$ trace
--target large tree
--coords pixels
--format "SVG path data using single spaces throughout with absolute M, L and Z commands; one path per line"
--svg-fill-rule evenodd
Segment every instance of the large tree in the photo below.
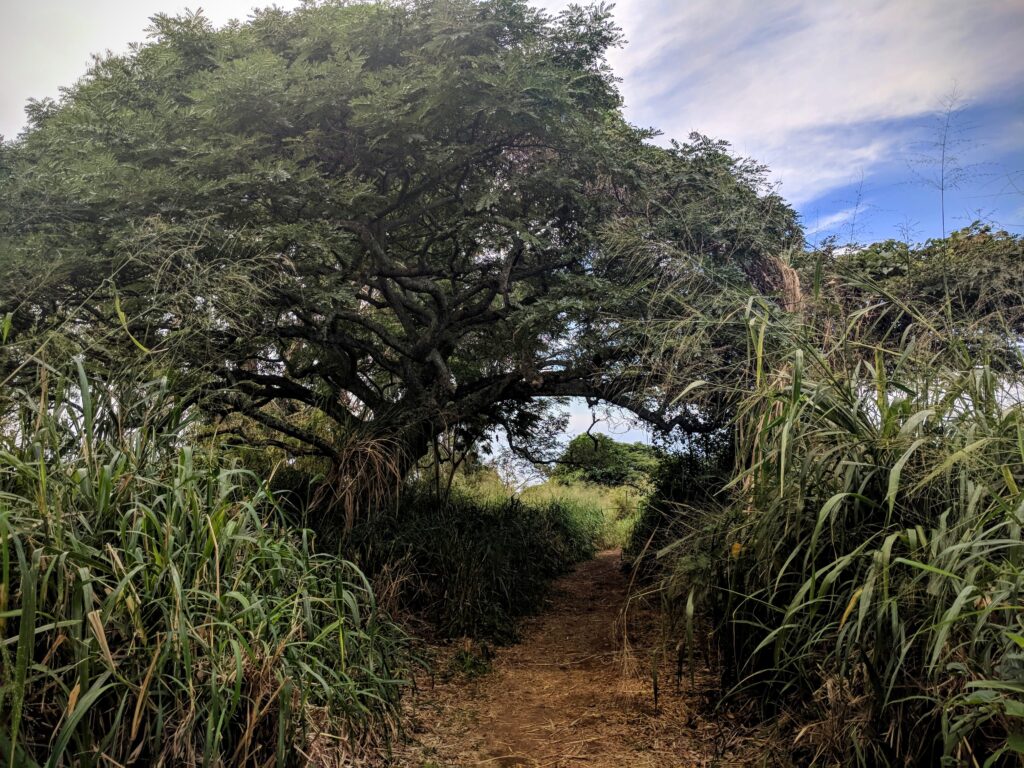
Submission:
M 630 127 L 604 54 L 620 37 L 605 7 L 573 7 L 552 18 L 517 0 L 412 0 L 369 4 L 308 3 L 296 11 L 264 10 L 247 22 L 215 29 L 200 15 L 154 17 L 150 41 L 121 56 L 104 56 L 58 100 L 31 103 L 29 127 L 0 154 L 0 252 L 8 282 L 0 290 L 0 314 L 11 313 L 14 334 L 58 323 L 88 349 L 90 364 L 108 370 L 134 351 L 167 374 L 182 396 L 252 439 L 341 460 L 353 436 L 387 441 L 405 467 L 444 429 L 478 432 L 499 423 L 523 432 L 535 425 L 538 397 L 576 395 L 621 405 L 663 429 L 708 430 L 717 424 L 653 386 L 643 361 L 645 321 L 670 289 L 726 273 L 769 293 L 786 287 L 776 256 L 799 237 L 793 212 L 762 184 L 763 170 L 733 159 L 724 146 L 702 138 L 664 150 L 649 143 L 655 132 Z

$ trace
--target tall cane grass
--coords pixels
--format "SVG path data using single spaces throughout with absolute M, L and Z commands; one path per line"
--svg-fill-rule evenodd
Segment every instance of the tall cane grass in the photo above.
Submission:
M 352 564 L 315 552 L 309 534 L 283 529 L 274 501 L 262 482 L 213 451 L 188 444 L 189 429 L 157 383 L 113 390 L 90 383 L 81 364 L 69 380 L 44 369 L 33 391 L 5 391 L 0 398 L 0 763 L 25 766 L 349 764 L 370 742 L 384 739 L 393 730 L 405 644 L 401 632 L 378 612 L 369 584 Z
M 847 327 L 822 337 L 804 324 L 791 325 L 756 311 L 750 312 L 753 392 L 744 399 L 735 422 L 740 466 L 731 484 L 731 504 L 703 529 L 704 539 L 681 540 L 665 548 L 662 555 L 678 563 L 665 584 L 685 614 L 691 636 L 695 604 L 715 617 L 719 641 L 737 689 L 756 692 L 764 701 L 802 710 L 794 747 L 804 761 L 851 764 L 1018 765 L 1024 754 L 1024 500 L 1024 417 L 1019 360 L 1007 367 L 1005 349 L 995 365 L 969 327 L 937 326 L 903 306 L 886 310 L 901 313 L 899 339 L 878 339 L 879 306 L 851 314 Z M 765 326 L 778 354 L 767 352 Z

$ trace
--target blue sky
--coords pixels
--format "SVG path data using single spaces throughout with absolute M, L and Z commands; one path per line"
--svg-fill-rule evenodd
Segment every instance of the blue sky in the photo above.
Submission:
M 936 138 L 936 112 L 955 89 L 964 108 L 955 124 L 959 159 L 970 178 L 946 195 L 946 231 L 983 219 L 1013 232 L 1024 233 L 1024 2 L 1013 0 L 625 0 L 616 5 L 616 15 L 630 43 L 610 57 L 621 80 L 627 115 L 635 123 L 659 128 L 667 138 L 684 138 L 693 130 L 730 141 L 736 151 L 767 164 L 782 194 L 798 209 L 811 243 L 834 234 L 840 242 L 868 242 L 892 237 L 917 241 L 941 235 L 939 193 L 916 178 L 914 161 L 932 150 L 926 145 Z M 573 428 L 587 429 L 591 417 L 582 403 L 570 408 Z M 623 430 L 622 422 L 609 428 L 622 439 L 644 439 L 642 430 Z M 917 164 L 918 175 L 934 170 Z M 549 2 L 554 10 L 565 3 Z
M 947 194 L 947 228 L 968 224 L 977 211 L 1008 228 L 1024 232 L 1024 55 L 1024 4 L 1018 0 L 845 0 L 774 0 L 768 3 L 751 0 L 636 0 L 619 3 L 617 12 L 630 44 L 611 58 L 622 79 L 628 114 L 634 122 L 659 127 L 669 136 L 684 137 L 693 129 L 732 142 L 736 150 L 769 165 L 783 195 L 797 207 L 813 240 L 832 232 L 848 240 L 851 222 L 858 241 L 895 236 L 906 220 L 916 224 L 919 238 L 939 235 L 938 194 L 915 182 L 907 163 L 934 134 L 933 113 L 954 87 L 966 108 L 961 116 L 963 165 L 977 164 L 972 182 Z M 1009 193 L 1008 174 L 1020 191 Z
M 1024 227 L 1024 1 L 1015 0 L 620 0 L 614 12 L 630 43 L 610 55 L 633 123 L 662 129 L 665 140 L 695 131 L 731 141 L 736 151 L 768 164 L 782 194 L 798 209 L 811 242 L 836 234 L 840 242 L 864 242 L 893 237 L 921 240 L 941 234 L 938 192 L 917 181 L 910 165 L 935 134 L 934 112 L 955 87 L 965 107 L 958 121 L 961 164 L 972 172 L 960 189 L 947 191 L 947 231 L 980 218 L 1021 234 Z M 52 96 L 84 71 L 90 52 L 123 50 L 128 42 L 141 39 L 150 14 L 185 8 L 178 0 L 39 0 L 17 3 L 4 1 L 0 26 L 0 134 L 15 135 L 23 123 L 23 103 L 30 97 Z M 216 23 L 247 15 L 252 0 L 209 0 L 199 3 Z M 590 415 L 581 404 L 571 410 L 574 432 L 590 426 Z M 641 439 L 642 433 L 614 423 L 605 428 L 628 439 Z M 539 4 L 555 12 L 567 3 L 563 0 L 545 0 Z M 298 5 L 297 0 L 278 0 L 283 8 Z

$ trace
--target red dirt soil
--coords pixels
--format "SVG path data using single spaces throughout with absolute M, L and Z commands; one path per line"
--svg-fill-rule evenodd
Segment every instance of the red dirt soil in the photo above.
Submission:
M 661 652 L 658 614 L 640 598 L 630 598 L 627 577 L 620 571 L 618 551 L 605 551 L 556 583 L 548 610 L 525 623 L 520 644 L 497 650 L 490 671 L 472 679 L 459 673 L 446 683 L 425 681 L 407 703 L 408 743 L 400 747 L 390 764 L 410 768 L 566 768 L 670 768 L 686 766 L 751 764 L 735 755 L 735 723 L 723 722 L 721 716 L 703 716 L 710 708 L 704 691 L 715 691 L 717 681 L 707 669 L 697 669 L 692 688 L 687 671 L 677 688 L 674 661 Z M 655 669 L 661 685 L 657 710 L 653 696 Z

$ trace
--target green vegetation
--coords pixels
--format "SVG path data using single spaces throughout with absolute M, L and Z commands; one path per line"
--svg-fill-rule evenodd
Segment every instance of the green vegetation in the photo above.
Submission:
M 577 563 L 593 556 L 605 520 L 599 507 L 556 500 L 530 502 L 514 498 L 484 498 L 457 490 L 447 497 L 412 489 L 391 512 L 380 511 L 355 528 L 352 545 L 368 573 L 379 573 L 388 568 L 388 578 L 395 582 L 399 606 L 428 618 L 442 635 L 453 637 L 465 635 L 507 641 L 514 638 L 517 618 L 540 609 L 550 581 Z
M 605 486 L 620 486 L 631 485 L 642 491 L 649 484 L 651 476 L 658 468 L 662 454 L 656 449 L 642 443 L 623 443 L 603 434 L 582 434 L 572 439 L 561 454 L 551 476 L 563 480 L 580 481 Z
M 628 541 L 644 496 L 643 492 L 632 486 L 606 486 L 561 478 L 525 488 L 521 496 L 526 502 L 537 504 L 553 504 L 575 511 L 576 516 L 598 516 L 601 522 L 594 538 L 594 544 L 599 550 L 622 548 Z
M 931 243 L 914 258 L 942 258 L 961 305 L 933 306 L 925 295 L 910 305 L 854 272 L 833 272 L 818 282 L 801 315 L 780 316 L 767 307 L 748 306 L 751 393 L 739 400 L 734 425 L 738 470 L 719 490 L 714 505 L 679 505 L 659 543 L 666 592 L 679 626 L 692 643 L 695 613 L 711 619 L 723 658 L 724 683 L 738 693 L 756 693 L 767 716 L 782 708 L 797 712 L 799 760 L 892 765 L 908 762 L 1012 764 L 1022 752 L 1024 644 L 1024 553 L 1021 485 L 1024 480 L 1024 438 L 1017 317 L 1001 310 L 1021 305 L 983 291 L 970 299 L 970 281 L 953 271 L 955 265 L 974 274 L 1016 269 L 1022 252 L 1020 239 L 985 232 L 956 235 L 949 244 Z M 967 242 L 979 246 L 975 258 L 943 259 Z M 1000 285 L 1004 296 L 1022 287 L 1019 282 Z M 993 240 L 1006 264 L 992 263 Z M 848 259 L 855 266 L 872 252 Z
M 121 764 L 280 764 L 329 749 L 354 756 L 393 734 L 407 654 L 404 634 L 378 611 L 368 582 L 350 562 L 315 552 L 308 532 L 286 530 L 264 482 L 233 466 L 229 458 L 192 441 L 190 429 L 158 383 L 116 391 L 88 382 L 82 367 L 70 381 L 43 367 L 34 389 L 0 393 L 0 719 L 0 748 L 6 765 L 99 765 L 111 760 Z
M 124 55 L 104 56 L 59 99 L 31 104 L 29 128 L 0 152 L 0 238 L 6 278 L 0 285 L 0 310 L 14 339 L 61 326 L 66 352 L 86 349 L 95 368 L 157 362 L 172 391 L 242 443 L 321 457 L 356 479 L 367 458 L 352 446 L 371 446 L 404 476 L 441 434 L 457 429 L 470 443 L 500 424 L 517 440 L 535 436 L 545 397 L 580 396 L 613 402 L 662 427 L 704 428 L 701 419 L 651 388 L 640 366 L 646 335 L 641 319 L 657 306 L 674 254 L 648 244 L 663 236 L 770 290 L 777 282 L 777 255 L 800 241 L 793 211 L 763 184 L 763 169 L 730 158 L 724 145 L 702 138 L 665 150 L 648 142 L 654 132 L 628 125 L 604 54 L 621 39 L 606 7 L 573 7 L 552 18 L 517 0 L 427 0 L 367 3 L 307 3 L 292 12 L 266 9 L 244 24 L 216 29 L 200 15 L 154 17 L 151 41 Z
M 414 0 L 360 4 L 326 0 L 215 29 L 199 14 L 155 17 L 151 42 L 97 61 L 58 101 L 33 102 L 26 132 L 0 145 L 0 585 L 0 763 L 18 765 L 292 765 L 352 761 L 393 737 L 411 661 L 409 627 L 430 636 L 514 639 L 517 619 L 539 608 L 552 579 L 601 548 L 622 546 L 637 579 L 664 599 L 667 646 L 692 654 L 704 629 L 718 653 L 726 706 L 752 702 L 799 764 L 1014 766 L 1024 761 L 1024 358 L 1024 240 L 979 224 L 931 242 L 805 249 L 797 217 L 757 165 L 701 134 L 663 148 L 626 120 L 605 52 L 621 40 L 607 7 L 572 7 L 552 18 L 517 0 Z M 558 458 L 557 401 L 568 396 L 621 407 L 664 434 L 665 451 L 584 434 L 567 445 L 545 482 L 514 495 L 476 457 L 497 428 L 522 457 Z M 468 651 L 452 662 L 468 674 L 486 673 L 487 663 Z
M 640 505 L 628 538 L 623 548 L 623 558 L 633 571 L 645 580 L 656 578 L 659 572 L 658 554 L 674 551 L 672 545 L 679 541 L 698 542 L 703 540 L 703 528 L 711 524 L 723 502 L 718 496 L 731 477 L 734 461 L 732 446 L 728 435 L 705 436 L 699 444 L 665 457 L 652 479 L 652 489 Z M 708 557 L 704 547 L 688 547 L 686 556 L 706 565 Z M 681 563 L 677 560 L 673 565 L 678 569 Z

